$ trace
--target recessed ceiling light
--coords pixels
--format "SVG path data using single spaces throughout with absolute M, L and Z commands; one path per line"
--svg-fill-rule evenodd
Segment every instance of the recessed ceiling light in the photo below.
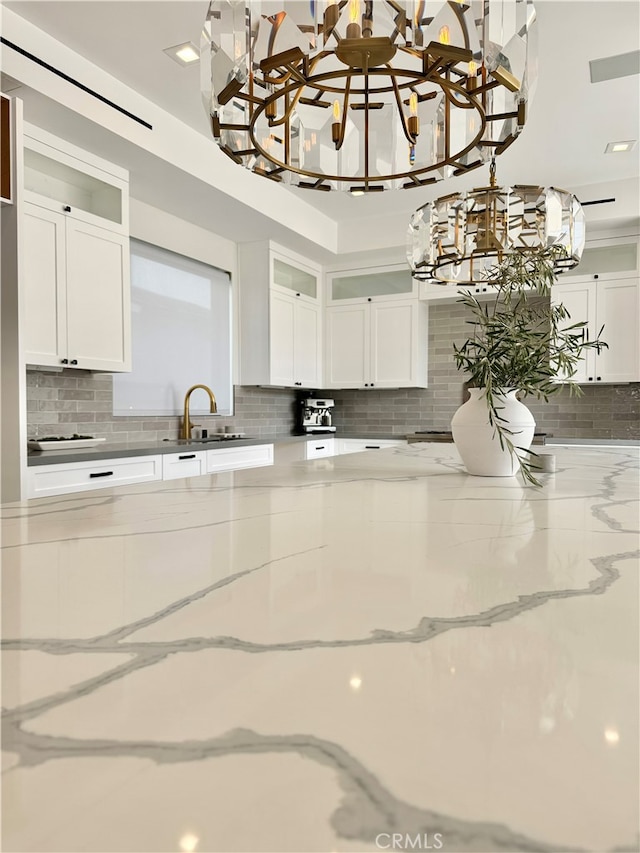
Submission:
M 191 42 L 187 42 L 175 46 L 164 49 L 164 52 L 179 64 L 185 66 L 198 61 L 200 57 L 198 49 Z
M 608 143 L 605 149 L 605 153 L 619 153 L 631 151 L 636 145 L 636 140 L 627 140 L 623 141 L 619 141 L 613 142 Z

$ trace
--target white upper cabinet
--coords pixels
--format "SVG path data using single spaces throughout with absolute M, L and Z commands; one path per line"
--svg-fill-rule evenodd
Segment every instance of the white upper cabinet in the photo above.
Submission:
M 415 286 L 407 266 L 376 270 L 361 270 L 329 274 L 329 304 L 326 310 L 326 368 L 325 387 L 329 389 L 344 388 L 376 388 L 427 387 L 427 338 L 428 306 L 417 298 Z
M 607 279 L 601 280 L 564 281 L 552 288 L 552 299 L 563 304 L 567 309 L 571 318 L 566 325 L 587 320 L 589 338 L 593 340 L 603 326 L 601 338 L 609 345 L 598 354 L 593 350 L 587 350 L 572 380 L 582 384 L 640 382 L 640 332 L 639 327 L 640 305 L 638 280 L 633 278 Z
M 321 335 L 320 268 L 297 255 L 268 242 L 239 245 L 239 248 L 240 367 L 240 384 L 306 388 L 321 387 Z
M 114 175 L 90 161 L 97 159 L 70 146 L 71 153 L 64 150 L 66 144 L 43 132 L 42 139 L 32 135 L 25 136 L 25 200 L 22 224 L 22 274 L 24 355 L 27 364 L 68 367 L 111 372 L 131 370 L 130 309 L 130 271 L 128 227 L 128 193 L 123 171 L 114 166 Z
M 562 274 L 558 279 L 559 283 L 587 280 L 633 278 L 637 279 L 639 274 L 639 259 L 638 246 L 639 238 L 634 236 L 587 241 L 580 263 L 571 270 Z
M 71 217 L 129 235 L 128 198 L 128 175 L 125 171 L 40 130 L 28 129 L 25 133 L 24 168 L 24 199 L 57 212 L 63 212 Z

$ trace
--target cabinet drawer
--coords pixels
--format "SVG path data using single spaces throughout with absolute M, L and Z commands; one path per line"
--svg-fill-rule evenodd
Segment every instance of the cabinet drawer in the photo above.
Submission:
M 403 440 L 387 440 L 365 439 L 340 439 L 338 443 L 338 454 L 344 454 L 360 452 L 371 450 L 378 450 L 396 446 L 400 446 L 407 443 Z
M 207 451 L 207 473 L 214 473 L 224 471 L 273 465 L 273 444 L 245 447 L 239 447 L 211 450 Z
M 162 476 L 163 480 L 168 480 L 202 475 L 206 473 L 207 467 L 206 451 L 187 451 L 187 452 L 176 454 L 167 454 L 162 456 Z
M 335 438 L 329 438 L 327 439 L 319 439 L 307 442 L 305 449 L 305 459 L 308 460 L 331 456 L 335 455 Z
M 162 458 L 159 454 L 154 456 L 130 457 L 89 462 L 35 466 L 28 469 L 28 497 L 32 498 L 71 493 L 156 480 L 161 478 Z

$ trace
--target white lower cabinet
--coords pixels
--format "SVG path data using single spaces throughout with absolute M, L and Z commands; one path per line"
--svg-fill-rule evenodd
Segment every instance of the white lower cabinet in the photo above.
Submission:
M 213 473 L 273 465 L 274 457 L 273 443 L 254 446 L 236 447 L 212 450 L 204 450 L 134 457 L 124 457 L 83 462 L 30 466 L 27 473 L 27 498 L 36 498 L 153 481 L 193 477 Z
M 319 438 L 315 440 L 310 440 L 306 442 L 305 449 L 305 459 L 310 460 L 320 458 L 333 456 L 337 454 L 336 442 L 336 438 L 330 437 L 328 438 Z
M 255 446 L 235 447 L 207 451 L 207 473 L 213 473 L 248 468 L 261 467 L 273 465 L 274 456 L 273 451 L 273 443 Z
M 34 498 L 79 492 L 109 487 L 154 481 L 162 478 L 162 455 L 151 455 L 147 456 L 104 459 L 98 461 L 55 464 L 29 467 L 27 475 L 27 492 L 29 498 Z
M 337 453 L 342 454 L 356 453 L 371 450 L 377 450 L 406 445 L 406 441 L 400 440 L 354 439 L 337 439 Z
M 169 480 L 187 477 L 199 476 L 205 474 L 207 470 L 207 462 L 206 451 L 186 451 L 183 453 L 162 455 L 162 476 L 163 480 Z

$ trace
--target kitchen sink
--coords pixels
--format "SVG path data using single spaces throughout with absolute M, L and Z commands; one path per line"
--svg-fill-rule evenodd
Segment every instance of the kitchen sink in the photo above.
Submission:
M 204 444 L 213 443 L 228 442 L 238 440 L 244 440 L 246 436 L 228 436 L 224 434 L 218 434 L 204 438 L 178 439 L 175 440 L 171 439 L 163 439 L 163 441 L 169 442 L 180 445 Z

